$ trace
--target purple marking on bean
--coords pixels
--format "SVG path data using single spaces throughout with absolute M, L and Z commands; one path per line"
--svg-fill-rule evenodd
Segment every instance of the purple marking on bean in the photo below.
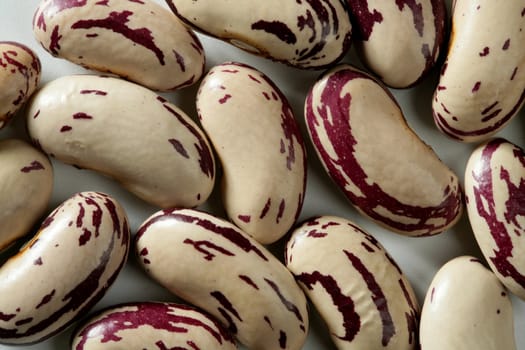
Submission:
M 435 292 L 435 287 L 433 287 L 431 291 L 430 302 L 432 303 L 434 298 Z
M 268 316 L 265 315 L 264 318 L 265 321 L 269 326 L 273 331 L 273 326 L 271 322 L 271 321 Z
M 82 233 L 79 237 L 79 246 L 83 246 L 91 239 L 91 235 L 92 233 L 87 228 L 83 228 Z
M 279 337 L 279 344 L 281 349 L 286 349 L 287 340 L 287 336 L 285 332 L 282 330 L 280 330 Z
M 173 333 L 189 333 L 189 327 L 194 327 L 201 328 L 215 338 L 220 345 L 226 342 L 233 342 L 231 336 L 215 321 L 210 319 L 217 329 L 215 329 L 206 323 L 194 317 L 177 314 L 173 310 L 193 310 L 195 309 L 182 305 L 171 306 L 168 304 L 162 303 L 140 302 L 142 303 L 124 304 L 118 306 L 123 308 L 130 307 L 135 308 L 135 310 L 117 310 L 109 313 L 84 327 L 78 335 L 79 341 L 75 350 L 83 350 L 87 342 L 99 337 L 100 344 L 113 342 L 117 343 L 123 338 L 118 334 L 127 330 L 139 329 L 142 327 L 150 327 L 157 330 L 161 330 Z
M 36 259 L 35 259 L 33 263 L 33 265 L 38 266 L 44 265 L 43 264 L 43 262 L 41 257 L 40 257 Z
M 203 173 L 210 178 L 214 177 L 215 170 L 214 165 L 214 160 L 211 151 L 206 143 L 205 139 L 201 135 L 194 126 L 193 126 L 186 120 L 166 102 L 161 102 L 164 108 L 177 118 L 177 119 L 197 140 L 199 142 L 194 144 L 194 145 L 200 157 L 199 164 Z
M 261 30 L 267 33 L 276 36 L 280 40 L 290 45 L 296 44 L 297 40 L 295 35 L 291 29 L 285 23 L 277 21 L 271 21 L 259 20 L 251 25 L 251 30 Z
M 24 173 L 29 173 L 33 171 L 44 170 L 45 170 L 45 167 L 39 161 L 35 160 L 31 162 L 30 165 L 24 167 L 19 170 Z
M 328 234 L 326 232 L 318 231 L 317 229 L 313 229 L 308 232 L 307 237 L 316 238 L 323 238 L 327 236 Z
M 374 252 L 376 251 L 370 246 L 366 243 L 365 242 L 361 242 L 361 244 L 367 251 L 371 253 Z
M 83 112 L 79 112 L 74 114 L 73 115 L 73 119 L 77 119 L 75 120 L 82 119 L 93 119 L 93 117 L 92 116 L 87 114 Z
M 63 133 L 71 131 L 73 129 L 72 127 L 68 125 L 65 125 L 61 127 L 60 132 Z
M 259 288 L 255 283 L 249 276 L 243 275 L 242 275 L 237 276 L 243 281 L 252 287 L 257 290 L 259 290 Z
M 343 326 L 345 333 L 342 335 L 333 334 L 340 339 L 349 342 L 351 342 L 359 332 L 361 328 L 361 322 L 360 317 L 355 308 L 355 304 L 353 300 L 350 296 L 344 294 L 337 282 L 331 275 L 323 275 L 318 271 L 314 271 L 310 273 L 302 273 L 296 276 L 296 279 L 304 285 L 307 289 L 312 290 L 315 284 L 319 283 L 330 297 L 334 305 L 343 319 Z
M 381 288 L 377 282 L 374 276 L 366 267 L 359 258 L 350 252 L 343 250 L 345 254 L 350 261 L 353 267 L 356 269 L 363 279 L 372 295 L 371 297 L 379 313 L 381 320 L 383 329 L 382 334 L 382 345 L 387 346 L 394 335 L 395 335 L 396 331 L 389 309 L 387 300 Z
M 277 215 L 276 219 L 276 223 L 279 223 L 282 218 L 283 217 L 286 205 L 285 203 L 285 199 L 282 199 L 279 206 Z
M 49 50 L 53 55 L 57 56 L 58 54 L 58 50 L 62 49 L 61 48 L 59 42 L 62 37 L 59 33 L 59 27 L 60 26 L 56 25 L 53 30 L 50 39 Z
M 507 186 L 509 198 L 505 203 L 505 222 L 498 220 L 498 210 L 494 196 L 494 186 L 493 179 L 495 176 L 491 163 L 495 153 L 506 141 L 502 139 L 494 139 L 485 145 L 480 156 L 480 162 L 472 173 L 477 185 L 473 187 L 473 191 L 476 208 L 478 214 L 486 223 L 497 248 L 493 249 L 493 256 L 488 258 L 494 265 L 496 269 L 503 277 L 507 277 L 513 280 L 524 289 L 525 287 L 525 276 L 513 265 L 512 261 L 514 245 L 512 239 L 511 234 L 507 229 L 506 224 L 512 224 L 521 228 L 517 217 L 525 215 L 525 200 L 523 194 L 525 190 L 525 179 L 521 178 L 518 186 L 514 185 L 510 178 L 510 174 L 505 167 L 498 167 L 499 171 L 499 177 Z M 525 165 L 525 153 L 521 149 L 514 145 L 514 157 Z
M 221 72 L 225 73 L 229 73 L 234 74 L 238 73 L 239 71 L 235 69 L 222 69 Z
M 441 85 L 440 84 L 437 88 L 438 91 L 442 91 L 447 89 L 446 86 Z
M 497 106 L 499 102 L 497 101 L 487 107 L 481 112 L 483 116 L 484 115 L 485 115 L 490 112 L 493 108 Z
M 248 74 L 248 76 L 251 80 L 257 82 L 255 83 L 261 84 L 262 82 L 254 76 L 252 74 Z
M 412 13 L 414 27 L 415 27 L 420 37 L 423 37 L 424 33 L 424 23 L 423 8 L 421 3 L 417 4 L 416 0 L 396 0 L 396 3 L 400 11 L 404 11 L 403 10 L 406 5 Z
M 79 20 L 70 27 L 73 29 L 86 29 L 101 28 L 110 30 L 123 36 L 133 42 L 153 52 L 162 66 L 165 66 L 164 55 L 161 49 L 156 46 L 154 39 L 150 30 L 145 28 L 132 29 L 126 25 L 129 21 L 129 17 L 133 15 L 133 12 L 127 10 L 120 12 L 112 11 L 108 17 L 103 19 L 93 19 Z
M 405 316 L 407 324 L 407 329 L 409 336 L 409 344 L 415 343 L 419 338 L 419 332 L 418 334 L 419 328 L 419 313 L 417 308 L 413 301 L 403 280 L 404 279 L 399 279 L 398 282 L 402 290 L 407 303 L 410 308 L 410 312 L 405 312 Z
M 228 329 L 235 335 L 237 328 L 233 320 L 230 315 L 232 315 L 241 322 L 243 321 L 238 312 L 234 307 L 230 300 L 223 294 L 219 291 L 214 291 L 210 293 L 213 298 L 217 300 L 222 307 L 218 309 L 223 316 L 228 314 L 228 322 L 230 323 Z
M 502 109 L 498 109 L 485 116 L 480 120 L 483 122 L 487 122 L 498 116 L 502 111 Z
M 8 314 L 1 312 L 0 313 L 0 320 L 3 321 L 7 322 L 11 320 L 15 317 L 16 317 L 16 314 Z
M 169 139 L 168 141 L 180 155 L 187 159 L 189 159 L 190 158 L 188 153 L 184 147 L 184 146 L 179 140 L 173 139 Z
M 138 3 L 139 4 L 143 4 L 141 5 L 146 4 L 141 0 L 127 0 L 130 2 Z
M 269 94 L 267 92 L 263 91 L 262 93 L 265 98 L 265 99 L 269 101 L 271 99 Z
M 80 94 L 92 94 L 100 96 L 106 96 L 108 93 L 104 91 L 100 90 L 94 90 L 90 89 L 92 90 L 82 90 L 81 89 Z
M 173 50 L 174 56 L 175 54 L 176 61 L 179 66 L 179 67 L 183 73 L 184 72 L 186 71 L 185 61 L 183 56 L 179 54 L 176 50 Z
M 281 302 L 288 311 L 294 314 L 297 319 L 302 323 L 304 323 L 303 317 L 302 316 L 297 306 L 292 302 L 286 299 L 284 295 L 282 293 L 278 285 L 273 281 L 267 278 L 264 278 L 265 282 L 269 285 L 276 294 Z
M 368 1 L 354 0 L 348 0 L 349 7 L 351 14 L 352 22 L 357 24 L 353 28 L 356 38 L 362 41 L 368 41 L 373 31 L 374 23 L 382 23 L 383 19 L 382 14 L 375 9 L 371 13 L 368 5 Z
M 40 302 L 36 307 L 36 309 L 38 309 L 43 306 L 47 304 L 51 301 L 54 296 L 56 292 L 56 291 L 54 288 L 50 293 L 44 296 Z
M 481 82 L 479 81 L 475 83 L 472 89 L 472 93 L 474 93 L 478 91 L 479 91 L 481 84 Z
M 35 119 L 40 115 L 41 111 L 39 110 L 38 110 L 33 117 L 33 119 Z
M 99 36 L 98 34 L 94 33 L 89 33 L 85 35 L 87 38 L 94 38 Z
M 97 5 L 105 6 L 109 6 L 109 0 L 100 0 L 95 3 Z
M 263 209 L 262 210 L 260 215 L 259 218 L 262 219 L 266 216 L 269 211 L 269 210 L 271 206 L 271 198 L 268 198 L 268 199 L 265 204 Z
M 503 50 L 505 51 L 509 49 L 510 45 L 510 39 L 511 38 L 507 39 L 504 43 L 502 47 L 502 51 Z
M 352 119 L 351 111 L 352 97 L 349 93 L 342 94 L 348 83 L 355 79 L 370 79 L 369 75 L 353 70 L 345 69 L 334 73 L 328 78 L 326 86 L 320 97 L 320 104 L 313 102 L 313 94 L 309 93 L 306 100 L 305 113 L 306 120 L 312 141 L 318 151 L 319 155 L 332 179 L 337 183 L 351 202 L 371 218 L 404 232 L 417 231 L 423 232 L 423 235 L 435 231 L 453 221 L 459 213 L 462 203 L 461 193 L 452 194 L 443 199 L 439 205 L 426 207 L 416 206 L 403 203 L 396 198 L 383 191 L 377 183 L 371 183 L 369 178 L 355 154 L 357 141 L 350 126 Z M 417 222 L 408 224 L 396 221 L 387 216 L 383 216 L 374 210 L 378 206 L 382 206 L 396 215 L 417 219 Z M 324 148 L 317 129 L 323 129 L 329 139 L 335 155 L 329 154 L 328 150 Z M 349 179 L 359 190 L 359 195 L 344 189 Z M 432 218 L 442 219 L 443 224 L 432 223 Z M 395 103 L 395 98 L 385 89 L 385 91 Z
M 515 67 L 511 75 L 510 79 L 511 81 L 514 80 L 515 77 L 517 73 L 518 69 L 518 67 Z
M 180 213 L 175 210 L 173 211 L 166 211 L 161 215 L 155 216 L 143 224 L 136 235 L 136 239 L 139 240 L 149 227 L 157 222 L 170 219 L 199 226 L 210 232 L 217 234 L 235 245 L 245 252 L 248 253 L 253 252 L 266 262 L 268 259 L 260 249 L 251 243 L 249 239 L 242 234 L 236 229 L 232 227 L 228 227 L 220 226 L 207 219 Z
M 490 51 L 489 47 L 484 47 L 482 51 L 479 54 L 480 57 L 484 57 L 488 55 L 489 55 Z
M 225 94 L 218 102 L 221 104 L 223 104 L 227 102 L 232 96 L 229 94 Z
M 251 216 L 249 215 L 238 215 L 238 217 L 237 218 L 243 222 L 248 223 L 251 221 Z
M 183 241 L 183 243 L 191 245 L 199 252 L 204 254 L 204 259 L 208 261 L 212 261 L 216 256 L 215 254 L 211 253 L 211 250 L 215 250 L 215 251 L 227 256 L 235 256 L 235 254 L 223 247 L 217 245 L 212 242 L 202 240 L 198 241 L 194 241 L 188 238 Z
M 16 327 L 17 326 L 21 326 L 32 322 L 33 321 L 33 317 L 27 317 L 29 318 L 22 319 L 18 321 L 15 322 Z

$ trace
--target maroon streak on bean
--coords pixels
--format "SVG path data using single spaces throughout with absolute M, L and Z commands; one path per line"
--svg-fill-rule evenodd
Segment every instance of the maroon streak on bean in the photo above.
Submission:
M 95 338 L 100 338 L 100 343 L 117 343 L 123 338 L 118 333 L 133 329 L 138 329 L 142 327 L 151 327 L 157 330 L 162 330 L 175 333 L 187 333 L 191 327 L 197 327 L 203 329 L 216 339 L 219 344 L 223 344 L 223 342 L 232 342 L 231 337 L 221 328 L 217 322 L 213 321 L 217 330 L 200 320 L 194 317 L 181 315 L 176 313 L 176 309 L 185 310 L 194 310 L 186 306 L 178 305 L 172 307 L 168 304 L 143 302 L 145 303 L 123 304 L 117 306 L 115 311 L 108 314 L 82 329 L 78 336 L 81 340 L 74 350 L 83 350 L 87 342 Z M 135 308 L 135 310 L 118 310 L 121 308 L 129 308 L 127 307 Z
M 73 129 L 72 127 L 68 125 L 65 125 L 60 128 L 60 132 L 63 133 L 71 131 Z
M 129 21 L 129 17 L 133 15 L 133 12 L 127 10 L 120 12 L 112 11 L 106 19 L 93 19 L 79 20 L 70 27 L 73 29 L 89 29 L 98 28 L 107 29 L 122 35 L 133 42 L 146 48 L 154 53 L 162 66 L 165 66 L 164 55 L 161 49 L 156 46 L 154 39 L 149 29 L 145 28 L 132 29 L 126 25 Z
M 279 344 L 282 349 L 286 349 L 286 347 L 287 337 L 285 332 L 281 330 L 280 333 L 279 340 Z
M 239 275 L 239 278 L 243 281 L 257 290 L 259 290 L 259 288 L 255 283 L 249 276 L 243 275 Z
M 93 117 L 83 112 L 78 112 L 73 115 L 73 119 L 93 119 Z
M 382 323 L 383 328 L 382 343 L 383 346 L 387 346 L 393 336 L 395 335 L 396 331 L 389 309 L 387 300 L 381 288 L 375 279 L 374 275 L 369 271 L 359 258 L 350 252 L 344 250 L 345 254 L 350 261 L 353 267 L 356 269 L 363 279 L 372 295 L 372 299 L 379 313 Z
M 288 311 L 292 312 L 295 316 L 301 323 L 301 325 L 304 325 L 304 321 L 302 316 L 297 306 L 292 302 L 286 299 L 284 295 L 282 293 L 278 285 L 273 281 L 267 278 L 264 278 L 265 282 L 269 285 L 279 298 L 279 299 Z
M 82 90 L 81 89 L 80 94 L 92 94 L 100 96 L 106 96 L 108 93 L 104 91 L 100 90 Z
M 251 243 L 249 239 L 245 237 L 234 228 L 232 227 L 219 226 L 209 220 L 177 212 L 177 210 L 171 211 L 164 211 L 162 215 L 158 215 L 153 217 L 144 223 L 136 234 L 136 239 L 139 240 L 149 227 L 157 222 L 165 220 L 174 220 L 199 226 L 210 232 L 212 232 L 224 238 L 247 253 L 253 252 L 266 262 L 268 259 L 260 249 Z
M 352 98 L 350 94 L 342 94 L 347 83 L 355 79 L 370 79 L 367 75 L 353 70 L 345 69 L 334 73 L 327 81 L 326 86 L 320 97 L 322 103 L 314 105 L 312 93 L 308 95 L 306 103 L 306 119 L 312 140 L 329 174 L 342 189 L 349 200 L 371 218 L 403 232 L 420 231 L 423 235 L 438 231 L 440 227 L 446 226 L 456 218 L 462 204 L 461 194 L 449 193 L 440 204 L 430 207 L 424 207 L 405 204 L 382 190 L 377 183 L 370 183 L 368 176 L 355 156 L 357 141 L 349 124 L 352 120 L 351 110 Z M 417 223 L 406 224 L 395 221 L 388 217 L 380 215 L 373 209 L 379 206 L 386 208 L 396 215 L 408 218 L 417 219 Z M 317 130 L 320 128 L 325 130 L 330 141 L 336 156 L 332 157 L 324 147 Z M 344 188 L 348 179 L 359 188 L 360 196 Z M 446 223 L 442 224 L 432 223 L 432 217 Z
M 30 163 L 31 164 L 20 169 L 21 172 L 25 173 L 29 173 L 33 171 L 44 170 L 45 170 L 45 168 L 40 162 L 35 160 Z
M 235 335 L 237 331 L 237 327 L 234 322 L 230 315 L 233 315 L 237 319 L 242 322 L 243 321 L 238 312 L 234 307 L 232 303 L 229 301 L 227 297 L 223 295 L 220 291 L 214 291 L 209 294 L 217 300 L 222 307 L 218 309 L 221 314 L 228 320 L 229 324 L 228 329 Z
M 405 312 L 405 316 L 406 318 L 409 337 L 409 345 L 417 342 L 419 338 L 419 309 L 415 306 L 413 301 L 402 278 L 398 280 L 398 281 L 401 288 L 403 292 L 405 298 L 410 308 L 410 312 L 408 313 Z
M 414 26 L 421 37 L 423 36 L 424 32 L 424 21 L 422 4 L 415 1 L 417 0 L 396 0 L 396 3 L 400 11 L 404 11 L 403 10 L 405 6 L 409 8 L 412 13 L 413 20 Z
M 168 141 L 174 148 L 179 154 L 185 158 L 189 159 L 190 158 L 189 155 L 184 147 L 184 146 L 179 140 L 173 139 L 169 139 Z
M 261 30 L 265 32 L 276 36 L 280 40 L 288 44 L 292 45 L 296 43 L 297 39 L 295 35 L 289 27 L 285 23 L 277 21 L 270 21 L 260 20 L 255 22 L 251 25 L 251 29 L 256 30 Z
M 194 144 L 195 147 L 200 157 L 199 162 L 201 169 L 208 177 L 213 178 L 215 171 L 215 167 L 213 157 L 210 149 L 207 144 L 205 140 L 197 130 L 194 126 L 193 126 L 184 118 L 169 105 L 167 101 L 159 100 L 163 105 L 163 107 L 176 117 L 179 122 L 198 140 L 198 144 Z
M 314 271 L 310 273 L 302 273 L 295 278 L 304 285 L 307 289 L 312 290 L 315 284 L 319 283 L 322 287 L 330 296 L 333 303 L 337 308 L 343 319 L 343 327 L 345 331 L 344 335 L 333 335 L 340 339 L 349 342 L 351 342 L 359 332 L 361 327 L 361 321 L 359 315 L 356 311 L 354 302 L 351 297 L 344 294 L 334 278 L 329 275 L 324 275 L 317 271 Z
M 508 170 L 503 167 L 499 168 L 499 178 L 505 182 L 507 186 L 509 197 L 505 205 L 505 217 L 506 223 L 498 220 L 498 215 L 494 195 L 494 188 L 493 179 L 495 175 L 491 166 L 491 162 L 494 154 L 502 144 L 506 142 L 504 139 L 494 139 L 487 144 L 483 149 L 481 157 L 481 162 L 475 169 L 472 174 L 477 184 L 473 189 L 475 203 L 478 215 L 484 220 L 489 228 L 490 234 L 496 244 L 497 248 L 493 250 L 493 256 L 488 257 L 500 274 L 505 277 L 509 277 L 522 287 L 525 288 L 525 275 L 521 274 L 511 262 L 514 247 L 511 236 L 514 232 L 508 232 L 506 225 L 511 223 L 522 229 L 517 220 L 518 216 L 525 216 L 525 199 L 523 195 L 525 192 L 525 180 L 521 177 L 519 186 L 516 186 L 511 182 Z M 514 155 L 521 163 L 525 165 L 525 153 L 520 149 L 515 149 Z
M 362 41 L 368 41 L 373 31 L 374 24 L 383 22 L 383 17 L 381 13 L 374 9 L 372 13 L 370 11 L 367 0 L 348 0 L 349 6 L 351 12 L 352 22 L 358 24 L 353 27 L 356 38 Z
M 49 303 L 52 299 L 56 292 L 56 291 L 54 288 L 50 293 L 44 296 L 41 301 L 36 307 L 36 309 L 38 309 L 43 306 Z
M 214 250 L 217 252 L 227 256 L 235 256 L 235 254 L 224 248 L 217 245 L 212 242 L 208 241 L 194 241 L 188 238 L 183 241 L 183 243 L 191 245 L 199 252 L 204 254 L 204 259 L 210 261 L 211 261 L 217 256 L 210 251 Z
M 59 42 L 62 37 L 59 33 L 59 27 L 58 25 L 53 28 L 53 30 L 50 39 L 49 50 L 52 54 L 56 56 L 60 53 L 57 52 L 61 49 Z
M 271 198 L 268 198 L 267 202 L 265 204 L 264 208 L 262 210 L 259 218 L 262 219 L 266 216 L 270 208 L 271 204 Z

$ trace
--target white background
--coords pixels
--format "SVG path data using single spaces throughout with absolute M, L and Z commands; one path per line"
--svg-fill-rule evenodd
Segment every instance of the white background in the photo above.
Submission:
M 421 304 L 427 289 L 434 275 L 443 264 L 456 256 L 468 254 L 481 257 L 467 220 L 466 213 L 454 228 L 434 237 L 420 238 L 408 238 L 387 231 L 357 214 L 341 193 L 329 179 L 320 164 L 307 136 L 302 113 L 305 94 L 321 72 L 303 71 L 255 57 L 216 40 L 200 36 L 207 54 L 207 67 L 231 60 L 247 63 L 263 71 L 278 85 L 289 99 L 306 140 L 309 159 L 307 192 L 305 204 L 300 219 L 326 214 L 342 216 L 354 221 L 377 238 L 397 261 L 412 283 Z M 437 75 L 434 71 L 423 83 L 413 89 L 392 91 L 405 113 L 408 123 L 424 141 L 431 146 L 445 163 L 453 169 L 463 182 L 465 164 L 475 145 L 458 143 L 441 134 L 434 125 L 431 113 L 431 100 L 433 91 L 437 83 Z M 53 209 L 74 193 L 85 190 L 105 191 L 117 198 L 127 210 L 133 234 L 142 221 L 157 210 L 121 189 L 117 183 L 87 170 L 79 170 L 55 161 L 55 186 L 49 210 Z M 33 37 L 31 23 L 33 14 L 38 4 L 38 0 L 0 0 L 0 41 L 18 41 L 34 49 L 41 59 L 43 67 L 42 84 L 63 75 L 87 71 L 68 62 L 52 57 L 39 46 Z M 113 286 L 102 300 L 96 305 L 95 310 L 121 302 L 154 300 L 161 301 L 175 301 L 174 297 L 147 277 L 140 269 L 132 253 L 127 265 Z M 318 316 L 312 315 L 310 332 L 305 349 L 330 349 L 334 348 Z M 0 350 L 19 349 L 47 350 L 54 349 L 68 349 L 71 329 L 42 343 L 30 346 L 14 347 L 0 345 Z M 197 85 L 165 96 L 195 118 L 196 114 L 194 103 Z M 516 335 L 518 347 L 525 350 L 525 303 L 513 297 Z M 523 111 L 499 135 L 521 146 L 525 147 Z M 0 139 L 11 137 L 26 138 L 24 121 L 21 115 L 0 133 Z M 203 209 L 217 213 L 221 212 L 217 189 Z M 351 51 L 342 61 L 359 64 L 356 57 Z

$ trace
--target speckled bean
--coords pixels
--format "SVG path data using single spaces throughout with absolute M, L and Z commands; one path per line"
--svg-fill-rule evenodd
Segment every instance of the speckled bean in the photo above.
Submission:
M 51 213 L 43 222 L 37 235 L 16 255 L 7 260 L 0 268 L 0 343 L 13 344 L 25 344 L 41 341 L 63 330 L 79 317 L 84 315 L 94 304 L 100 300 L 111 285 L 124 265 L 128 254 L 130 236 L 126 214 L 117 202 L 105 194 L 90 192 L 82 192 L 71 197 Z
M 513 314 L 511 302 L 504 288 L 493 273 L 484 267 L 478 259 L 468 256 L 462 256 L 447 262 L 437 273 L 432 281 L 425 298 L 421 318 L 420 337 L 421 349 L 430 350 L 457 349 L 497 350 L 516 350 L 514 335 Z
M 41 75 L 41 64 L 39 58 L 31 49 L 24 45 L 16 42 L 0 41 L 0 129 L 6 125 L 32 94 L 36 89 L 40 81 Z
M 505 1 L 501 3 L 479 0 L 456 0 L 453 7 L 452 32 L 448 53 L 434 97 L 432 106 L 435 123 L 441 131 L 453 138 L 465 142 L 474 142 L 486 139 L 504 127 L 517 113 L 523 104 L 525 96 L 525 45 L 521 44 L 525 41 L 525 5 L 519 1 Z
M 194 308 L 179 304 L 165 303 L 139 302 L 114 306 L 98 313 L 82 325 L 77 331 L 72 340 L 72 350 L 105 350 L 154 349 L 166 350 L 171 349 L 218 349 L 233 350 L 238 348 L 231 336 L 216 321 L 206 314 Z
M 476 148 L 468 161 L 465 174 L 465 188 L 468 216 L 476 239 L 490 267 L 505 286 L 519 297 L 525 300 L 525 229 L 523 225 L 523 219 L 525 207 L 522 196 L 525 192 L 525 152 L 517 146 L 503 139 L 495 139 Z
M 223 202 L 228 215 L 237 226 L 263 244 L 272 243 L 284 235 L 294 223 L 302 207 L 306 181 L 306 160 L 304 142 L 291 108 L 286 98 L 267 76 L 255 69 L 238 63 L 227 63 L 213 67 L 202 82 L 197 98 L 197 107 L 201 122 L 222 163 L 223 174 L 222 181 Z
M 308 327 L 308 318 L 305 296 L 294 280 L 292 274 L 269 252 L 259 243 L 232 224 L 204 213 L 188 209 L 178 210 L 164 210 L 153 215 L 142 224 L 137 234 L 136 248 L 141 264 L 148 274 L 173 293 L 213 315 L 242 343 L 252 350 L 301 349 L 306 339 Z
M 27 234 L 33 226 L 41 217 L 47 208 L 53 187 L 53 167 L 46 156 L 25 142 L 17 139 L 0 140 L 0 251 L 21 237 Z
M 437 62 L 444 43 L 445 31 L 446 9 L 444 0 L 399 1 L 387 0 L 347 0 L 353 20 L 355 44 L 361 59 L 369 69 L 379 76 L 384 83 L 392 87 L 401 88 L 412 86 L 421 80 Z
M 113 73 L 153 89 L 162 91 L 173 90 L 196 83 L 203 73 L 205 60 L 203 48 L 198 38 L 169 10 L 152 0 L 125 1 L 121 0 L 85 0 L 79 1 L 43 0 L 36 11 L 33 22 L 33 29 L 35 37 L 48 52 L 55 56 L 66 59 L 90 69 Z
M 401 110 L 394 98 L 383 86 L 366 74 L 348 65 L 342 65 L 326 73 L 313 87 L 308 94 L 305 107 L 305 114 L 308 130 L 315 148 L 327 172 L 355 207 L 366 216 L 396 232 L 412 236 L 430 235 L 440 233 L 456 223 L 462 212 L 462 196 L 458 178 L 408 126 Z
M 321 315 L 327 326 L 333 340 L 338 349 L 359 350 L 397 349 L 401 350 L 416 349 L 418 344 L 418 331 L 419 305 L 409 281 L 395 262 L 376 239 L 348 220 L 330 215 L 307 220 L 293 232 L 286 248 L 286 264 Z
M 85 75 L 62 77 L 47 84 L 32 99 L 27 112 L 28 131 L 34 143 L 39 146 L 47 153 L 66 163 L 95 170 L 117 179 L 124 187 L 149 203 L 162 207 L 182 206 L 193 207 L 205 201 L 213 188 L 215 173 L 213 154 L 204 134 L 184 112 L 158 95 L 143 87 L 120 79 Z
M 352 28 L 347 7 L 341 0 L 326 0 L 284 1 L 268 0 L 263 2 L 255 0 L 232 3 L 224 0 L 166 0 L 171 9 L 184 21 L 198 30 L 225 41 L 252 53 L 301 68 L 321 68 L 332 64 L 342 58 L 349 48 Z

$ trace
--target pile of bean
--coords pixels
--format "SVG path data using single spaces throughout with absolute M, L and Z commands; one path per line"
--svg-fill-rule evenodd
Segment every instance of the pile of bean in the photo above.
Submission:
M 497 3 L 484 0 L 367 1 L 359 0 L 238 1 L 170 0 L 43 0 L 20 4 L 12 0 L 0 5 L 0 23 L 24 31 L 9 38 L 0 36 L 0 309 L 0 350 L 22 345 L 26 349 L 314 349 L 515 349 L 525 342 L 519 329 L 525 323 L 525 154 L 518 117 L 525 97 L 525 6 L 516 0 Z

